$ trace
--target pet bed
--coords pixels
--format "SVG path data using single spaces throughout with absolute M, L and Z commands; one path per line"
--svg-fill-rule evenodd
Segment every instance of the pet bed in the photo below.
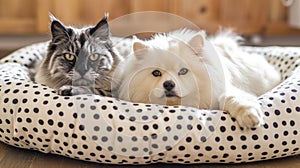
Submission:
M 133 103 L 111 98 L 96 95 L 60 96 L 52 89 L 46 86 L 32 82 L 29 76 L 28 66 L 36 60 L 41 59 L 46 50 L 47 43 L 40 43 L 25 47 L 0 60 L 0 110 L 0 140 L 5 143 L 16 147 L 37 150 L 41 152 L 57 154 L 86 161 L 115 164 L 144 164 L 161 162 L 168 163 L 233 163 L 248 162 L 278 158 L 300 154 L 300 139 L 300 72 L 298 67 L 300 59 L 300 49 L 295 47 L 243 47 L 244 50 L 265 55 L 270 63 L 274 65 L 281 73 L 283 81 L 279 86 L 259 97 L 259 101 L 263 109 L 265 122 L 263 126 L 255 129 L 243 130 L 239 127 L 235 119 L 225 112 L 214 110 L 202 110 L 188 107 Z

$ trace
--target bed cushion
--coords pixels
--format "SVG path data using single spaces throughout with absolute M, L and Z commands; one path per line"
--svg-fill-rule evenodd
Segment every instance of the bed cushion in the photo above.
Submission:
M 86 161 L 115 164 L 141 164 L 162 162 L 167 163 L 231 163 L 250 162 L 284 157 L 299 154 L 300 142 L 300 72 L 298 67 L 300 58 L 300 49 L 296 47 L 243 47 L 244 51 L 262 54 L 280 71 L 283 81 L 279 86 L 259 97 L 259 101 L 264 111 L 265 124 L 258 128 L 247 130 L 242 130 L 234 119 L 226 112 L 215 110 L 203 110 L 189 107 L 134 103 L 107 97 L 96 95 L 60 96 L 52 89 L 46 86 L 32 82 L 29 76 L 29 67 L 34 61 L 43 58 L 48 43 L 46 42 L 25 47 L 0 60 L 0 140 L 5 143 L 16 147 L 37 150 L 41 152 L 57 154 Z

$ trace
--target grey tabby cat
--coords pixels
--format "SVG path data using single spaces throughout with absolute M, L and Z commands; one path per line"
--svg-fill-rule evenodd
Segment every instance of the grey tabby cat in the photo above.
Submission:
M 111 89 L 112 75 L 115 68 L 122 59 L 114 48 L 110 39 L 110 32 L 107 20 L 108 16 L 106 15 L 96 26 L 80 28 L 80 29 L 68 26 L 64 26 L 61 22 L 52 16 L 50 16 L 51 20 L 51 29 L 52 39 L 48 47 L 48 52 L 41 64 L 40 67 L 35 76 L 35 81 L 46 85 L 52 88 L 57 89 L 59 94 L 65 96 L 69 96 L 81 94 L 96 94 L 110 96 Z

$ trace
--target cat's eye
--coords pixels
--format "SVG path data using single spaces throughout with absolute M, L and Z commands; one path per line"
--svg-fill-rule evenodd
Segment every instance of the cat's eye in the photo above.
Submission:
M 95 61 L 98 60 L 99 56 L 100 58 L 99 54 L 93 54 L 89 56 L 89 58 L 91 61 Z
M 67 53 L 65 54 L 64 55 L 65 59 L 68 61 L 74 61 L 75 60 L 75 56 L 71 54 Z
M 161 71 L 157 70 L 154 70 L 152 73 L 153 76 L 156 77 L 162 76 L 162 75 Z
M 179 70 L 181 71 L 178 72 L 178 75 L 183 75 L 187 74 L 189 70 L 187 68 L 183 68 Z

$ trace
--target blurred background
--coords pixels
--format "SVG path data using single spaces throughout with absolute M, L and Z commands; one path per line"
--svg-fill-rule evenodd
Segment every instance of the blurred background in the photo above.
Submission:
M 95 24 L 102 18 L 105 12 L 109 12 L 110 16 L 109 21 L 134 12 L 151 11 L 159 11 L 171 13 L 182 17 L 192 22 L 201 28 L 206 30 L 208 34 L 214 33 L 220 27 L 231 27 L 247 39 L 246 45 L 263 45 L 300 46 L 300 0 L 147 0 L 57 0 L 0 0 L 0 57 L 22 46 L 41 41 L 45 41 L 49 39 L 49 12 L 53 14 L 58 18 L 66 25 L 75 25 L 79 26 Z M 114 26 L 114 32 L 122 34 L 124 28 L 128 29 L 144 24 L 140 21 L 136 23 L 127 22 Z M 164 27 L 165 31 L 169 31 L 169 27 Z

